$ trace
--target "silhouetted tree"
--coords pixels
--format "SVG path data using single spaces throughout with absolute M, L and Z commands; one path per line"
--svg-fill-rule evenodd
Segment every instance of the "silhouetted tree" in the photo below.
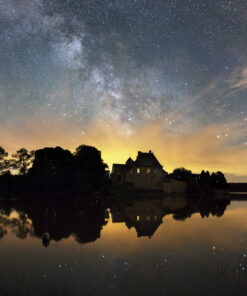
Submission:
M 30 152 L 26 149 L 24 148 L 19 149 L 16 153 L 12 155 L 12 159 L 9 162 L 9 167 L 15 170 L 18 170 L 20 175 L 25 175 L 32 164 L 34 156 L 34 151 L 30 151 Z
M 107 166 L 103 161 L 101 157 L 101 152 L 94 147 L 85 145 L 81 145 L 77 147 L 73 157 L 73 167 L 75 179 L 77 189 L 75 190 L 84 191 L 91 191 L 100 188 L 103 184 L 105 176 L 105 170 Z
M 210 184 L 210 175 L 209 171 L 206 171 L 205 176 L 205 182 L 206 184 Z
M 205 176 L 206 174 L 204 170 L 202 170 L 202 171 L 199 178 L 199 182 L 201 185 L 205 184 Z
M 214 172 L 213 172 L 210 177 L 210 182 L 212 187 L 214 188 L 216 183 L 216 176 Z
M 227 182 L 225 177 L 223 173 L 219 171 L 215 172 L 217 173 L 212 173 L 211 178 L 211 186 L 216 189 L 223 189 L 227 188 Z
M 178 180 L 183 181 L 189 182 L 191 181 L 193 176 L 191 171 L 184 168 L 176 168 L 171 175 L 172 175 L 172 177 Z
M 227 182 L 225 177 L 223 173 L 219 171 L 217 171 L 216 176 L 216 182 L 221 185 L 225 185 Z
M 8 154 L 5 150 L 5 149 L 0 146 L 0 172 L 6 168 L 6 164 L 5 159 L 8 155 Z
M 199 182 L 201 185 L 210 185 L 210 175 L 208 171 L 206 173 L 203 169 L 200 175 Z
M 69 174 L 70 166 L 71 166 L 72 156 L 71 152 L 69 150 L 65 150 L 61 147 L 49 148 L 45 147 L 47 148 L 40 149 L 35 151 L 35 155 L 32 168 L 30 170 L 30 174 L 34 175 L 43 176 L 61 176 Z
M 6 156 L 7 158 L 8 154 L 5 150 L 5 149 L 0 146 L 0 160 L 3 160 Z
M 34 190 L 49 192 L 67 191 L 71 189 L 71 183 L 72 179 L 71 174 L 72 170 L 71 165 L 72 160 L 72 156 L 71 152 L 60 147 L 51 148 L 46 147 L 35 151 L 35 155 L 32 168 L 29 171 L 29 175 L 31 178 L 31 183 L 34 187 Z

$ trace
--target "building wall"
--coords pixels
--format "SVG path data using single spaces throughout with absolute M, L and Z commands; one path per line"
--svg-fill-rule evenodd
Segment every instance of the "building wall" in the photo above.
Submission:
M 125 207 L 125 216 L 129 218 L 131 221 L 136 222 L 162 222 L 162 216 L 163 218 L 162 211 L 162 202 L 159 200 L 145 200 L 143 201 L 138 201 L 133 204 L 133 205 Z
M 163 198 L 162 203 L 163 208 L 167 209 L 168 213 L 170 213 L 177 210 L 182 209 L 187 207 L 187 199 L 184 195 L 180 195 L 178 196 L 170 196 Z
M 187 185 L 186 182 L 175 180 L 174 178 L 163 183 L 163 191 L 166 193 L 175 193 L 180 194 L 185 193 L 187 189 Z
M 125 172 L 118 171 L 118 172 L 113 173 L 110 175 L 110 179 L 113 185 L 114 184 L 125 184 Z
M 163 186 L 163 182 L 164 172 L 162 168 L 156 167 L 138 167 L 134 166 L 130 171 L 126 173 L 126 182 L 129 183 L 133 184 L 137 189 L 152 190 L 162 190 Z

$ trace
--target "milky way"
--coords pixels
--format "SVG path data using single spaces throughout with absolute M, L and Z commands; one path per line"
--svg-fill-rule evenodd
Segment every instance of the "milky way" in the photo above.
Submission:
M 185 137 L 207 129 L 212 130 L 205 140 L 202 135 L 201 142 L 214 142 L 218 149 L 244 153 L 244 160 L 247 165 L 247 4 L 245 0 L 225 1 L 179 0 L 181 1 L 119 0 L 53 0 L 0 0 L 0 123 L 4 131 L 0 144 L 14 149 L 15 144 L 11 139 L 12 131 L 20 130 L 17 137 L 28 134 L 30 126 L 37 125 L 37 129 L 42 129 L 49 143 L 49 133 L 66 125 L 67 133 L 76 137 L 86 135 L 97 123 L 113 129 L 119 137 L 132 138 L 147 126 L 159 125 L 159 137 Z M 242 174 L 237 169 L 232 172 L 229 168 L 229 173 Z M 35 147 L 35 136 L 31 146 Z M 26 145 L 19 140 L 20 145 Z

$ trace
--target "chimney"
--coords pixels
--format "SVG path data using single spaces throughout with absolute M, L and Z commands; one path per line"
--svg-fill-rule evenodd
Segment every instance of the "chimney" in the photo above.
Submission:
M 151 149 L 150 151 L 149 149 L 149 153 L 152 153 Z

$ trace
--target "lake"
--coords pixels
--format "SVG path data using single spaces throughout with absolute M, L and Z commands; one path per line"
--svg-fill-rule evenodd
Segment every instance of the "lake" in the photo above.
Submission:
M 203 200 L 196 198 L 190 199 L 182 196 L 146 199 L 102 201 L 98 200 L 88 201 L 46 200 L 34 199 L 26 200 L 0 200 L 0 295 L 198 295 L 247 295 L 247 200 L 247 195 L 238 200 L 235 196 L 233 199 Z

